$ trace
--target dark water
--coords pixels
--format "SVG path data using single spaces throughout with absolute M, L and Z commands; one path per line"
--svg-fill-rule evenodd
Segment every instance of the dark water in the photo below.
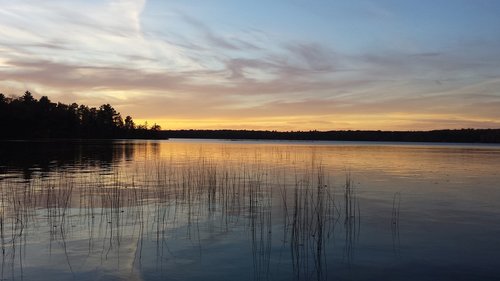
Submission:
M 161 141 L 10 142 L 0 142 L 0 237 L 2 248 L 1 280 L 499 280 L 500 269 L 500 146 L 314 142 L 212 141 L 169 140 Z

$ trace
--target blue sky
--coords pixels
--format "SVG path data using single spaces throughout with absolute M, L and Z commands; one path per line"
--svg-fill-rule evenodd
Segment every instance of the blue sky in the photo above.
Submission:
M 27 89 L 38 95 L 47 95 L 53 100 L 94 105 L 110 103 L 125 115 L 131 115 L 139 122 L 157 122 L 164 128 L 210 128 L 298 130 L 369 129 L 405 130 L 473 127 L 480 128 L 500 127 L 500 15 L 500 2 L 491 0 L 459 1 L 307 1 L 303 0 L 275 1 L 177 1 L 131 0 L 74 1 L 0 0 L 0 93 L 17 96 Z

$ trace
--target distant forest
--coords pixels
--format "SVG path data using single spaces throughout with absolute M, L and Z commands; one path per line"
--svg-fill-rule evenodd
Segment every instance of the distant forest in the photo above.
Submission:
M 155 124 L 148 129 L 147 125 L 136 125 L 131 117 L 127 116 L 123 119 L 120 113 L 115 110 L 110 104 L 101 105 L 99 108 L 89 107 L 85 105 L 56 103 L 50 101 L 48 97 L 42 96 L 39 100 L 35 99 L 31 93 L 28 91 L 21 96 L 16 98 L 10 98 L 0 93 L 0 138 L 7 139 L 59 138 L 109 139 L 112 138 L 157 138 L 161 127 Z
M 109 104 L 105 104 L 97 108 L 84 105 L 56 103 L 50 101 L 48 97 L 44 96 L 37 101 L 28 90 L 21 97 L 9 98 L 0 93 L 0 139 L 36 139 L 59 138 L 95 139 L 140 138 L 145 139 L 188 138 L 225 139 L 235 140 L 248 139 L 277 140 L 314 140 L 347 141 L 382 141 L 405 142 L 442 142 L 465 143 L 500 143 L 500 129 L 470 129 L 448 130 L 418 131 L 292 131 L 285 132 L 275 131 L 235 130 L 163 130 L 156 124 L 150 127 L 146 125 L 136 125 L 130 116 L 123 117 Z
M 161 137 L 166 138 L 203 138 L 236 140 L 243 139 L 287 140 L 310 140 L 333 141 L 379 141 L 402 142 L 439 142 L 462 143 L 500 143 L 500 129 L 460 129 L 458 130 L 409 131 L 354 131 L 350 130 L 344 131 L 293 131 L 289 132 L 269 131 L 235 130 L 165 130 L 160 133 Z

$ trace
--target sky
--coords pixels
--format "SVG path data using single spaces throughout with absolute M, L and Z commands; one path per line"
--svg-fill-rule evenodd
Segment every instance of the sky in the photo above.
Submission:
M 438 0 L 432 1 L 370 0 L 275 0 L 271 1 L 207 0 L 174 1 L 164 0 L 0 0 L 0 91 L 8 96 L 18 96 L 28 89 L 36 98 L 46 94 L 53 101 L 99 106 L 108 102 L 123 115 L 131 115 L 137 123 L 157 123 L 164 129 L 234 129 L 297 130 L 423 130 L 451 128 L 500 128 L 500 0 Z

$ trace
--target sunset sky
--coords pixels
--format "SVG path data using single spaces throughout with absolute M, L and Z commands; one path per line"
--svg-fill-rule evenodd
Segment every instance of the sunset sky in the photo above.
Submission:
M 133 0 L 0 0 L 0 91 L 9 96 L 19 95 L 28 89 L 37 97 L 47 95 L 54 101 L 98 106 L 108 102 L 124 115 L 132 115 L 137 122 L 159 123 L 164 129 L 223 129 L 324 130 L 354 129 L 409 130 L 453 128 L 500 128 L 500 1 L 488 0 L 385 1 L 277 0 L 270 1 L 208 0 L 173 1 Z

